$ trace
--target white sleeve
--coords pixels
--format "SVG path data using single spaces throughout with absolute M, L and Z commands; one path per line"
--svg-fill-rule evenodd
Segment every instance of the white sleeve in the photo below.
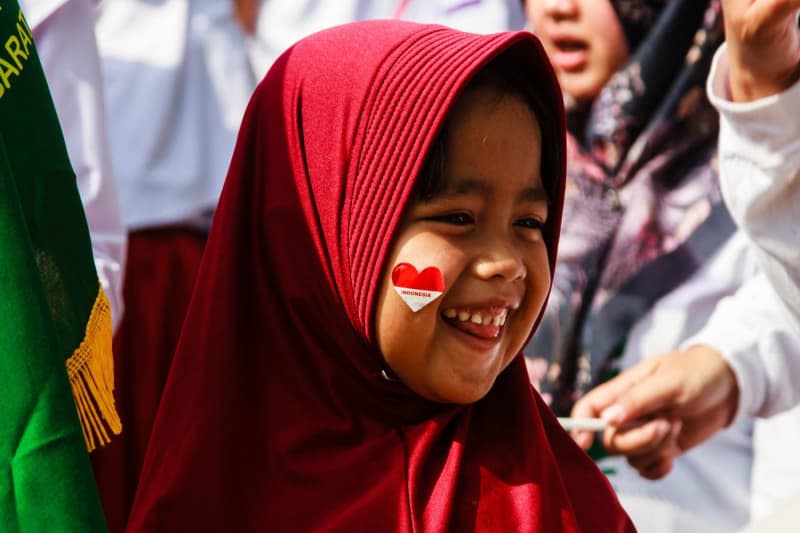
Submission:
M 95 39 L 91 0 L 21 0 L 21 5 L 28 19 L 61 125 L 70 159 L 75 173 L 89 228 L 97 273 L 111 303 L 113 324 L 116 329 L 123 311 L 122 285 L 126 246 L 126 234 L 119 209 L 116 185 L 112 172 L 107 141 L 100 63 Z
M 782 304 L 794 320 L 796 331 L 800 332 L 800 81 L 782 93 L 746 103 L 734 103 L 729 99 L 727 49 L 724 44 L 715 56 L 707 87 L 709 98 L 720 114 L 720 130 L 719 155 L 722 192 L 734 219 L 755 244 L 760 266 L 774 286 Z
M 745 282 L 733 295 L 720 300 L 710 318 L 702 330 L 682 344 L 683 349 L 698 344 L 707 344 L 720 352 L 732 368 L 736 376 L 740 394 L 736 419 L 745 415 L 768 417 L 788 409 L 800 402 L 800 387 L 796 387 L 800 379 L 800 335 L 796 334 L 791 318 L 781 306 L 779 297 L 765 273 L 760 273 Z

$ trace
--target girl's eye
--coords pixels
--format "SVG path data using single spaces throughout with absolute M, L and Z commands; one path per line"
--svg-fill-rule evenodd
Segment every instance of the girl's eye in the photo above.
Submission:
M 458 226 L 465 226 L 474 223 L 473 217 L 467 213 L 451 213 L 449 214 L 439 215 L 431 217 L 430 216 L 430 220 Z
M 544 226 L 544 222 L 537 218 L 531 217 L 526 217 L 518 220 L 514 222 L 514 225 L 520 227 L 527 229 L 541 230 Z

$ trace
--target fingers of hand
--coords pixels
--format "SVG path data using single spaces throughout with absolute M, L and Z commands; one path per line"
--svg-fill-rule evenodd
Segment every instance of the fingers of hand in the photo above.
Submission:
M 573 439 L 582 449 L 587 450 L 590 448 L 594 440 L 595 436 L 594 432 L 586 430 L 573 430 L 569 433 Z
M 788 34 L 797 29 L 800 0 L 757 0 L 752 2 L 730 1 L 723 4 L 726 33 L 728 42 L 737 42 L 763 47 L 772 42 L 780 42 L 784 45 L 792 40 Z
M 613 404 L 617 399 L 635 385 L 639 376 L 645 373 L 641 368 L 635 367 L 596 387 L 578 400 L 571 411 L 571 418 L 594 418 L 602 416 L 613 423 L 621 421 L 625 413 L 620 411 L 619 407 Z M 577 444 L 584 449 L 588 449 L 594 440 L 595 436 L 594 432 L 587 430 L 572 430 L 571 435 Z
M 677 444 L 680 449 L 685 451 L 709 439 L 727 425 L 727 414 L 724 410 L 718 409 L 703 412 L 701 415 L 683 420 L 683 428 L 679 436 Z
M 659 457 L 649 464 L 637 469 L 640 475 L 646 479 L 655 480 L 662 478 L 672 469 L 673 461 L 673 457 Z
M 758 25 L 775 23 L 779 21 L 782 21 L 791 16 L 797 16 L 797 12 L 800 8 L 800 0 L 722 0 L 722 8 L 726 21 L 737 25 L 749 22 Z
M 681 423 L 677 421 L 667 423 L 667 431 L 660 439 L 649 443 L 647 447 L 643 447 L 636 453 L 629 454 L 627 458 L 630 465 L 636 469 L 644 477 L 648 479 L 657 479 L 663 477 L 671 470 L 674 457 L 680 454 L 681 450 L 678 444 L 678 439 L 681 429 Z M 659 431 L 664 431 L 662 426 Z
M 681 374 L 668 371 L 661 371 L 647 376 L 628 389 L 625 393 L 619 396 L 614 404 L 602 412 L 600 416 L 616 426 L 620 426 L 642 418 L 649 418 L 665 410 L 674 408 L 676 400 L 681 395 L 685 381 Z
M 630 396 L 632 390 L 655 374 L 658 364 L 656 360 L 646 360 L 620 374 L 590 391 L 577 402 L 572 411 L 571 416 L 578 418 L 591 418 L 601 416 L 613 424 L 623 423 L 634 418 L 626 412 L 623 405 L 618 405 L 620 398 L 626 398 Z
M 789 19 L 792 21 L 796 20 L 798 10 L 800 10 L 800 0 L 763 0 L 755 2 L 753 9 L 753 15 L 757 16 L 758 20 L 762 21 L 766 24 L 780 24 Z
M 607 408 L 609 404 L 615 400 L 618 394 L 615 390 L 619 385 L 612 383 L 614 379 L 595 388 L 590 391 L 576 402 L 571 411 L 570 417 L 581 419 L 584 418 L 588 419 L 597 418 Z M 592 444 L 595 437 L 595 433 L 589 430 L 573 429 L 570 434 L 577 444 L 586 451 Z
M 609 428 L 603 434 L 603 443 L 607 451 L 614 454 L 622 454 L 630 457 L 650 454 L 664 447 L 670 434 L 672 426 L 670 421 L 664 418 L 657 418 L 639 424 L 617 428 Z

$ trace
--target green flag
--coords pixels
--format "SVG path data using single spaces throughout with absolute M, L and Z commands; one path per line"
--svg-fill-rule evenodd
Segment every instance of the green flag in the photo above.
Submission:
M 30 31 L 16 0 L 0 0 L 0 463 L 0 531 L 31 531 L 86 532 L 106 530 L 87 450 L 108 440 L 107 427 L 117 434 L 121 428 L 113 406 L 110 310 L 95 270 L 86 220 L 63 138 Z

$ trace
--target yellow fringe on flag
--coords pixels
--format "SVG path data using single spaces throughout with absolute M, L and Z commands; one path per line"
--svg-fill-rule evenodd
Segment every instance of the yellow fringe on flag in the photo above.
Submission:
M 110 305 L 101 285 L 98 294 L 87 322 L 84 339 L 66 362 L 67 371 L 88 451 L 93 451 L 96 447 L 96 442 L 102 446 L 111 441 L 106 426 L 116 435 L 122 431 L 122 425 L 116 410 L 113 397 L 114 381 L 112 346 L 112 326 Z

